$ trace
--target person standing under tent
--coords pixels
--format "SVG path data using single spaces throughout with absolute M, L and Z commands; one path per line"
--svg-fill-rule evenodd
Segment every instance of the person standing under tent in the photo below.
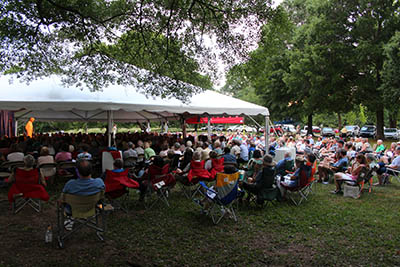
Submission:
M 26 133 L 28 137 L 32 138 L 33 134 L 33 123 L 35 120 L 35 118 L 31 117 L 27 123 L 25 127 Z

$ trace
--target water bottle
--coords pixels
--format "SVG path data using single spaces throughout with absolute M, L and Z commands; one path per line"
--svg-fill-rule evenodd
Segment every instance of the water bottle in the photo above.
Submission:
M 51 225 L 48 225 L 45 235 L 45 243 L 51 243 L 53 238 L 52 229 Z

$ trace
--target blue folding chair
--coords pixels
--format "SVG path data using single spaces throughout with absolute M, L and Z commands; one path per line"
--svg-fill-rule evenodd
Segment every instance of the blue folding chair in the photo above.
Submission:
M 199 183 L 203 189 L 205 197 L 211 202 L 211 206 L 206 210 L 206 214 L 210 216 L 214 224 L 218 224 L 226 214 L 230 216 L 237 223 L 237 217 L 234 210 L 233 205 L 234 201 L 237 199 L 238 191 L 239 171 L 231 174 L 221 173 L 217 173 L 216 178 L 216 183 L 214 187 L 209 187 L 203 182 Z

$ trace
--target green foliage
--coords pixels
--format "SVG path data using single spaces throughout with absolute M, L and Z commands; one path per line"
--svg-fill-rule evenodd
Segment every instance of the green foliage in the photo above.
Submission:
M 258 28 L 270 15 L 270 1 L 260 0 L 217 1 L 125 0 L 3 0 L 0 9 L 0 73 L 14 72 L 28 80 L 52 74 L 64 75 L 66 83 L 80 85 L 85 82 L 94 91 L 111 83 L 130 84 L 142 88 L 148 94 L 177 97 L 183 99 L 198 89 L 181 82 L 192 82 L 197 85 L 209 87 L 210 81 L 199 74 L 214 75 L 218 60 L 223 60 L 228 63 L 245 56 L 257 33 Z M 214 38 L 219 49 L 214 49 L 203 40 L 210 37 Z M 116 53 L 110 51 L 104 47 L 117 47 Z M 247 31 L 238 31 L 237 27 L 245 27 Z M 171 80 L 164 75 L 178 80 Z
M 383 82 L 381 86 L 385 102 L 396 109 L 396 105 L 400 100 L 400 67 L 400 32 L 397 31 L 393 37 L 390 40 L 384 47 L 384 53 L 386 57 L 383 68 L 382 73 L 382 78 Z
M 355 124 L 376 123 L 378 127 L 378 134 L 383 131 L 384 107 L 389 111 L 391 122 L 398 116 L 399 84 L 399 49 L 400 37 L 394 35 L 399 26 L 399 1 L 343 1 L 339 2 L 330 0 L 286 0 L 275 10 L 274 17 L 263 27 L 262 38 L 257 49 L 251 53 L 249 61 L 243 64 L 247 80 L 240 81 L 241 76 L 237 76 L 235 90 L 244 88 L 243 83 L 248 87 L 254 87 L 263 102 L 270 110 L 272 115 L 281 118 L 287 117 L 312 119 L 311 115 L 324 114 L 329 125 L 337 114 L 343 115 L 344 120 Z M 368 108 L 367 114 L 363 108 Z M 384 65 L 385 55 L 387 60 Z

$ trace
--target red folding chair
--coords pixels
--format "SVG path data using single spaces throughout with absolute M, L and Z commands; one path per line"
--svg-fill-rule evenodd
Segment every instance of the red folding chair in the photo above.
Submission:
M 148 173 L 147 190 L 145 197 L 145 204 L 148 209 L 152 207 L 160 200 L 162 201 L 169 207 L 168 197 L 170 188 L 172 188 L 176 183 L 174 176 L 170 172 L 169 168 L 169 164 L 166 164 L 162 167 L 154 165 L 150 165 L 148 169 Z M 155 201 L 149 201 L 154 193 L 152 192 L 156 192 L 158 197 Z
M 286 184 L 281 184 L 287 191 L 288 198 L 297 206 L 301 204 L 303 200 L 307 200 L 307 197 L 309 193 L 311 183 L 309 181 L 309 177 L 304 167 L 300 172 L 299 185 L 295 187 L 291 187 L 284 185 Z M 297 195 L 298 197 L 295 196 Z
M 129 188 L 138 189 L 140 185 L 135 181 L 128 177 L 129 169 L 127 169 L 121 172 L 115 172 L 111 170 L 106 170 L 105 187 L 105 195 L 109 200 L 114 208 L 122 210 L 127 213 L 127 201 L 129 194 Z
M 39 175 L 39 169 L 33 169 L 28 171 L 18 168 L 16 168 L 14 172 L 15 177 L 15 181 L 9 190 L 8 195 L 8 199 L 12 206 L 12 210 L 14 214 L 18 213 L 23 208 L 27 205 L 31 206 L 36 212 L 41 212 L 41 200 L 46 202 L 49 200 L 49 196 L 44 186 L 40 184 Z
M 207 182 L 215 180 L 215 176 L 212 176 L 212 175 L 209 171 L 204 168 L 205 164 L 205 161 L 194 161 L 192 160 L 190 164 L 190 169 L 187 176 L 187 184 L 183 184 L 183 188 L 182 188 L 185 195 L 188 199 L 191 199 L 195 197 L 197 193 L 201 190 L 202 186 L 197 186 L 197 187 L 193 189 L 200 181 Z M 223 170 L 223 165 L 222 167 L 222 172 Z

